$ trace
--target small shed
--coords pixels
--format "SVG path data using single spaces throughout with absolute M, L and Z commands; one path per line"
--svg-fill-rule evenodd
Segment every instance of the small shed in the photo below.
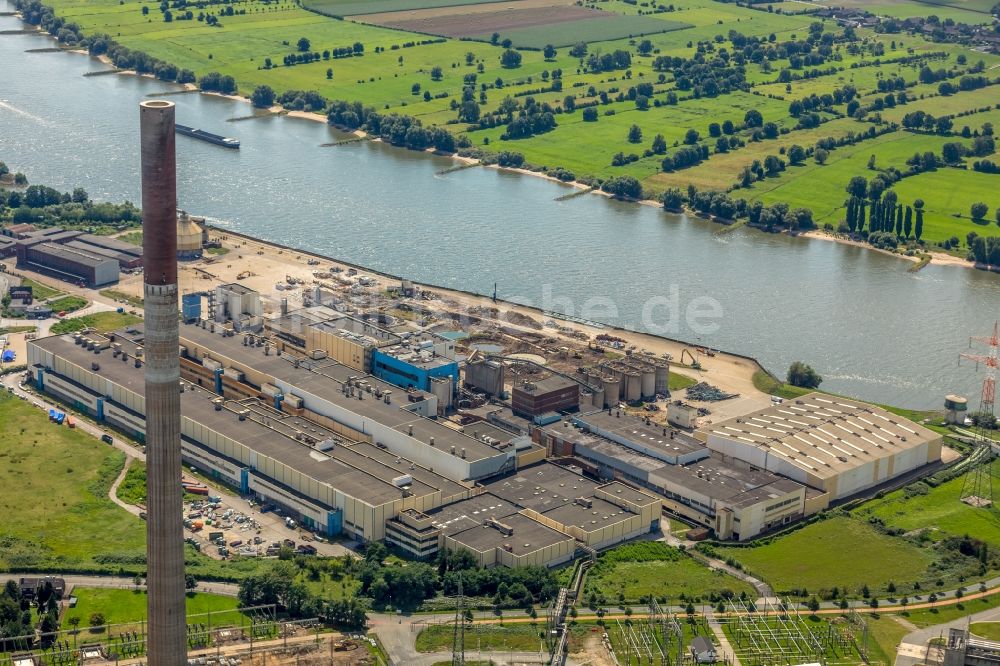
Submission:
M 696 662 L 700 664 L 709 663 L 715 663 L 717 660 L 716 650 L 713 644 L 706 638 L 702 636 L 698 636 L 693 639 L 689 648 L 692 656 Z

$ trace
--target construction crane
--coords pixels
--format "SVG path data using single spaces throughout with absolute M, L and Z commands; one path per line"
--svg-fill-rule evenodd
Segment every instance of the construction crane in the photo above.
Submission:
M 959 358 L 974 361 L 978 370 L 979 363 L 986 367 L 986 375 L 983 381 L 979 411 L 974 416 L 975 447 L 968 457 L 967 469 L 960 497 L 961 501 L 974 507 L 989 508 L 993 502 L 992 464 L 994 458 L 993 441 L 989 434 L 995 426 L 995 404 L 996 372 L 1000 362 L 1000 325 L 996 322 L 991 336 L 970 337 L 970 349 L 974 341 L 986 345 L 988 349 L 988 354 L 961 353 Z

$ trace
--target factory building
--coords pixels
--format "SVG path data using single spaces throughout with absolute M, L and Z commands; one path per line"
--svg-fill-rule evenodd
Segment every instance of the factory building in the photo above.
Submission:
M 372 376 L 363 374 L 328 358 L 311 359 L 278 350 L 257 336 L 231 335 L 209 321 L 181 326 L 182 375 L 208 387 L 214 386 L 225 395 L 248 391 L 270 398 L 283 409 L 302 410 L 302 415 L 351 439 L 372 442 L 454 480 L 481 479 L 516 468 L 519 453 L 530 448 L 530 442 L 513 441 L 489 444 L 458 431 L 434 419 L 438 412 L 437 396 L 420 391 L 407 391 Z
M 324 355 L 351 368 L 372 375 L 372 350 L 380 346 L 395 344 L 403 340 L 400 336 L 385 329 L 325 306 L 316 305 L 288 312 L 283 312 L 278 316 L 266 319 L 264 323 L 265 332 L 278 341 L 283 350 L 287 349 L 312 357 Z
M 118 282 L 119 277 L 119 263 L 116 259 L 87 250 L 62 244 L 58 241 L 66 242 L 79 236 L 81 232 L 65 232 L 73 235 L 54 234 L 47 237 L 32 237 L 16 241 L 17 265 L 21 267 L 93 288 Z
M 355 370 L 371 375 L 404 389 L 413 388 L 437 395 L 439 410 L 443 413 L 452 407 L 459 376 L 459 369 L 455 357 L 454 341 L 426 332 L 394 332 L 376 325 L 366 318 L 354 317 L 326 306 L 314 305 L 264 320 L 264 331 L 278 341 L 282 350 L 287 349 L 314 358 L 328 357 Z
M 474 352 L 467 361 L 464 370 L 464 385 L 471 389 L 484 392 L 488 397 L 499 397 L 504 393 L 505 365 L 498 360 L 477 358 L 479 352 Z
M 454 351 L 454 341 L 428 332 L 420 336 L 408 337 L 394 344 L 372 349 L 372 375 L 403 388 L 412 388 L 435 393 L 439 398 L 439 406 L 445 409 L 451 406 L 451 402 L 459 381 L 459 370 Z
M 470 484 L 460 484 L 372 443 L 352 441 L 306 418 L 274 409 L 273 404 L 253 398 L 227 399 L 191 383 L 183 382 L 181 431 L 183 460 L 249 495 L 288 508 L 304 524 L 327 535 L 343 534 L 366 541 L 384 538 L 386 521 L 407 509 L 426 511 L 468 497 Z M 50 337 L 28 342 L 28 362 L 35 384 L 42 390 L 141 440 L 145 438 L 145 408 L 141 338 L 134 335 L 90 333 Z
M 560 413 L 575 411 L 580 408 L 581 392 L 579 383 L 566 377 L 555 374 L 539 380 L 526 380 L 515 382 L 511 392 L 511 406 L 514 413 L 525 418 L 536 419 L 545 415 L 555 415 L 556 421 Z
M 751 414 L 713 424 L 698 432 L 709 448 L 724 458 L 735 458 L 820 490 L 827 494 L 829 503 L 848 497 L 940 460 L 942 437 L 936 433 L 876 406 L 842 398 L 811 393 L 798 399 L 788 400 Z
M 617 428 L 603 427 L 590 430 L 579 419 L 593 418 L 593 414 L 542 429 L 535 437 L 546 443 L 553 455 L 571 459 L 596 478 L 623 481 L 654 492 L 661 498 L 663 508 L 695 524 L 713 530 L 720 539 L 745 540 L 779 527 L 818 510 L 816 501 L 823 493 L 772 473 L 753 469 L 745 463 L 710 456 L 704 444 L 684 433 L 671 430 L 664 436 L 660 428 L 654 428 L 638 417 L 614 416 Z
M 17 255 L 16 254 L 16 243 L 14 238 L 7 236 L 0 236 L 0 258 L 5 258 Z
M 583 430 L 647 456 L 672 465 L 683 465 L 708 457 L 709 451 L 703 442 L 688 434 L 674 429 L 653 423 L 650 419 L 627 415 L 618 410 L 609 409 L 580 414 L 573 417 L 572 421 Z
M 39 230 L 35 226 L 29 223 L 15 223 L 0 228 L 0 235 L 17 240 L 25 238 L 30 234 Z
M 471 551 L 480 566 L 555 566 L 572 559 L 578 550 L 597 551 L 640 536 L 659 528 L 660 499 L 619 482 L 598 484 L 560 466 L 544 463 L 519 470 L 517 474 L 485 483 L 483 494 L 421 514 L 413 512 L 401 514 L 387 523 L 386 540 L 415 555 L 428 557 L 442 549 Z
M 92 234 L 82 234 L 67 243 L 67 245 L 99 254 L 112 258 L 118 261 L 121 269 L 131 269 L 140 268 L 143 262 L 142 253 L 142 247 L 106 236 L 100 236 Z
M 263 325 L 263 307 L 259 293 L 238 283 L 231 283 L 216 287 L 214 291 L 209 292 L 209 316 L 217 323 L 224 323 L 232 322 L 233 329 L 238 332 L 249 331 L 260 331 Z

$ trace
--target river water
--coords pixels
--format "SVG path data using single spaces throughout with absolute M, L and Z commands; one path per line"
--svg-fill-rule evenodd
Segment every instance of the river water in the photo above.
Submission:
M 957 360 L 972 334 L 984 334 L 1000 313 L 1000 277 L 964 268 L 929 266 L 915 275 L 902 260 L 842 244 L 740 230 L 718 237 L 712 223 L 590 195 L 555 201 L 573 190 L 538 178 L 477 167 L 438 175 L 455 162 L 369 142 L 320 148 L 345 136 L 321 123 L 282 116 L 226 123 L 251 112 L 247 104 L 199 94 L 174 94 L 178 122 L 242 139 L 242 150 L 234 151 L 178 136 L 179 205 L 231 229 L 424 282 L 491 295 L 496 282 L 500 296 L 601 321 L 755 356 L 780 375 L 792 360 L 807 360 L 825 377 L 823 388 L 865 399 L 914 407 L 939 407 L 946 392 L 966 393 L 975 405 L 982 373 Z M 35 181 L 65 190 L 82 185 L 95 199 L 139 201 L 138 103 L 150 94 L 177 91 L 176 86 L 126 75 L 82 76 L 106 68 L 86 55 L 25 52 L 53 45 L 44 36 L 0 34 L 0 158 Z M 0 17 L 0 31 L 23 27 L 14 17 Z M 0 12 L 14 9 L 6 0 L 0 0 Z

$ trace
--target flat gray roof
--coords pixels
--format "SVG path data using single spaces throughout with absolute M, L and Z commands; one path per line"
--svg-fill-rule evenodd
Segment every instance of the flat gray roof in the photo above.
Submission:
M 599 498 L 588 498 L 591 507 L 584 506 L 574 502 L 565 503 L 561 505 L 544 512 L 544 516 L 564 525 L 578 527 L 589 532 L 626 520 L 635 515 L 616 505 Z
M 464 530 L 475 525 L 480 525 L 486 518 L 494 518 L 502 521 L 506 517 L 517 513 L 520 509 L 509 501 L 488 493 L 485 493 L 436 509 L 427 512 L 434 525 L 447 534 L 453 534 Z
M 608 410 L 600 410 L 574 416 L 574 419 L 607 432 L 612 433 L 618 437 L 650 448 L 659 450 L 670 456 L 679 456 L 707 449 L 704 443 L 686 433 L 665 425 L 655 423 L 647 424 L 643 418 L 622 414 L 618 417 L 618 410 L 611 410 L 615 413 L 608 414 Z
M 714 456 L 688 465 L 665 465 L 655 472 L 655 475 L 682 486 L 707 497 L 738 507 L 749 506 L 768 499 L 776 498 L 803 488 L 802 484 L 766 471 L 723 461 Z
M 553 374 L 543 379 L 537 380 L 520 380 L 514 383 L 514 389 L 533 396 L 547 394 L 556 391 L 563 390 L 572 386 L 579 386 L 578 383 L 565 377 Z
M 331 451 L 322 452 L 292 438 L 291 433 L 297 430 L 312 429 L 311 435 L 320 440 L 326 439 L 334 434 L 306 420 L 268 409 L 260 401 L 227 401 L 225 410 L 217 411 L 211 401 L 219 396 L 207 390 L 188 384 L 189 389 L 182 394 L 182 414 L 262 454 L 273 458 L 317 480 L 360 500 L 376 505 L 400 498 L 402 491 L 392 484 L 392 479 L 408 473 L 414 480 L 409 489 L 413 495 L 422 496 L 441 490 L 446 496 L 460 493 L 465 487 L 409 461 L 364 442 L 335 445 Z M 71 334 L 38 339 L 34 343 L 89 371 L 92 362 L 99 362 L 101 376 L 140 395 L 144 395 L 144 375 L 131 360 L 135 344 L 122 338 L 115 339 L 130 356 L 128 363 L 113 357 L 110 348 L 97 354 L 73 342 Z M 236 410 L 253 407 L 246 421 L 240 421 Z
M 512 514 L 499 521 L 513 529 L 513 535 L 507 536 L 495 528 L 479 524 L 451 536 L 458 542 L 473 550 L 481 552 L 506 545 L 510 545 L 510 552 L 516 555 L 522 555 L 536 551 L 542 548 L 566 541 L 572 541 L 573 537 L 561 533 L 519 514 Z
M 90 251 L 69 247 L 65 245 L 48 242 L 43 242 L 32 247 L 30 252 L 36 252 L 74 262 L 81 265 L 96 268 L 108 262 L 114 262 L 117 269 L 117 261 L 100 255 Z
M 545 462 L 519 470 L 515 475 L 502 478 L 484 484 L 489 492 L 525 508 L 529 508 L 541 513 L 570 502 L 579 497 L 592 497 L 598 484 L 560 466 Z
M 113 237 L 85 233 L 79 236 L 76 240 L 100 247 L 141 258 L 143 254 L 143 248 L 139 245 L 132 244 Z
M 316 361 L 300 358 L 300 366 L 296 368 L 290 355 L 265 355 L 262 347 L 244 346 L 240 335 L 226 337 L 194 324 L 187 324 L 180 327 L 181 342 L 188 339 L 209 350 L 227 357 L 240 364 L 272 376 L 313 395 L 351 410 L 355 413 L 402 432 L 408 432 L 412 425 L 414 437 L 427 444 L 433 436 L 435 446 L 450 452 L 450 447 L 455 446 L 458 453 L 465 447 L 467 460 L 476 461 L 502 455 L 501 451 L 454 429 L 444 423 L 420 416 L 401 408 L 409 404 L 406 390 L 341 364 L 329 358 Z M 349 397 L 342 392 L 343 385 L 352 377 L 382 392 L 391 391 L 391 405 L 368 393 L 362 393 L 362 399 Z M 429 395 L 421 391 L 414 391 L 419 396 Z

